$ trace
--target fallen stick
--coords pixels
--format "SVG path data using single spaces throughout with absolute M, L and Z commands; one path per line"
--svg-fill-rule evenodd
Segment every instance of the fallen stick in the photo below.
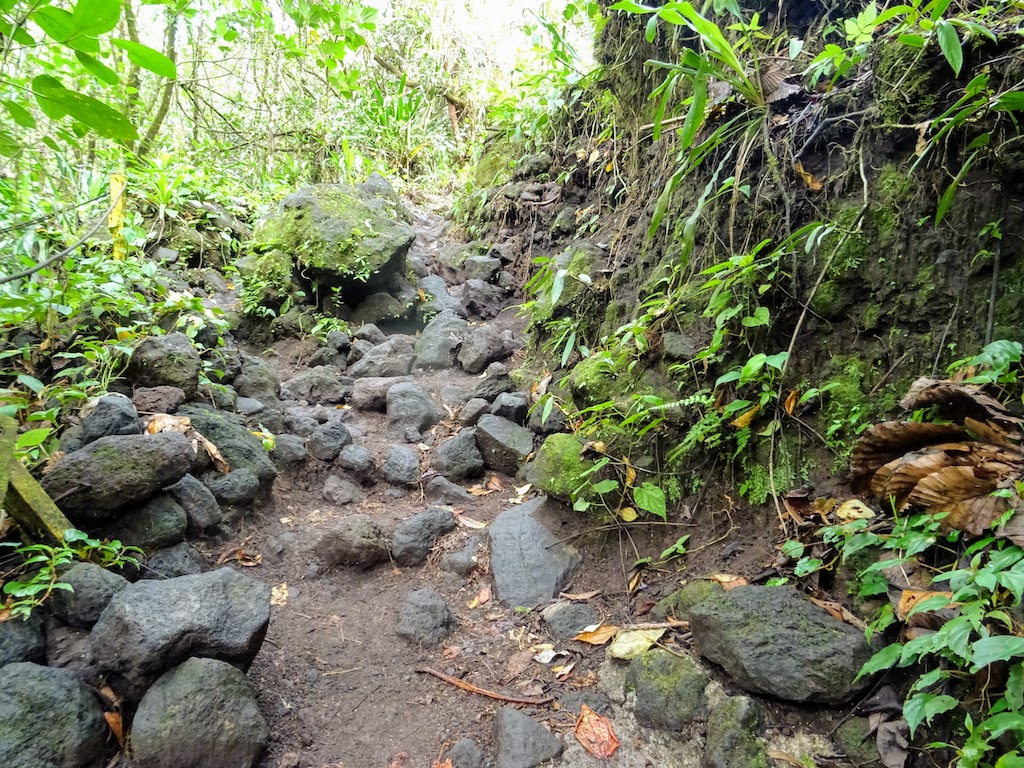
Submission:
M 663 622 L 651 622 L 620 626 L 620 631 L 648 630 L 665 629 L 689 629 L 689 622 L 680 620 L 671 620 Z
M 428 667 L 421 667 L 414 671 L 430 675 L 466 691 L 509 703 L 538 706 L 554 702 L 554 696 L 539 697 L 535 698 L 508 696 L 481 688 Z

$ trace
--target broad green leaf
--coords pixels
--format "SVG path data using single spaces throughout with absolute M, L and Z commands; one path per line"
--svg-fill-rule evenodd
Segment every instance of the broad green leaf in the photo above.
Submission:
M 44 389 L 44 385 L 42 381 L 35 377 L 28 374 L 19 374 L 17 377 L 17 381 L 37 395 Z
M 1011 667 L 1009 672 L 1004 695 L 1010 708 L 1014 710 L 1019 710 L 1024 708 L 1024 662 L 1020 662 Z
M 70 38 L 76 31 L 72 14 L 65 10 L 47 5 L 30 14 L 29 18 L 42 29 L 47 36 L 56 41 L 63 42 Z
M 553 280 L 549 300 L 552 307 L 556 305 L 563 291 L 564 287 L 565 279 L 568 273 L 564 268 L 557 270 Z
M 33 129 L 37 126 L 37 122 L 28 110 L 20 104 L 9 100 L 4 100 L 3 105 L 17 124 L 24 128 Z
M 855 679 L 855 681 L 863 677 L 872 675 L 878 672 L 890 669 L 899 661 L 903 650 L 903 645 L 895 643 L 884 648 L 873 655 L 863 666 Z
M 77 34 L 90 35 L 99 35 L 108 33 L 116 27 L 121 15 L 121 0 L 78 0 L 73 11 L 73 22 Z
M 1016 752 L 1006 754 L 999 758 L 994 768 L 1024 768 L 1024 757 L 1019 752 L 1015 751 Z
M 13 40 L 21 45 L 29 46 L 33 46 L 37 43 L 34 39 L 23 26 L 12 24 L 11 27 L 6 27 L 2 33 L 5 36 L 13 38 Z
M 804 544 L 798 540 L 790 539 L 783 544 L 781 550 L 786 557 L 792 559 L 796 559 L 803 556 L 805 548 Z
M 649 482 L 644 482 L 641 486 L 633 489 L 634 500 L 637 506 L 649 513 L 664 520 L 667 518 L 667 511 L 665 493 L 661 488 Z
M 163 54 L 149 47 L 129 40 L 117 39 L 110 39 L 111 44 L 125 51 L 132 62 L 141 67 L 170 80 L 177 80 L 176 64 Z
M 618 481 L 611 479 L 604 479 L 592 485 L 591 490 L 599 494 L 605 494 L 615 490 L 619 487 Z
M 765 359 L 765 364 L 780 371 L 788 359 L 789 354 L 786 350 L 767 357 Z
M 971 673 L 977 672 L 989 665 L 996 662 L 1009 660 L 1013 658 L 1024 657 L 1024 637 L 1001 635 L 979 639 L 971 645 L 973 664 Z
M 770 311 L 765 307 L 758 307 L 755 311 L 753 315 L 744 317 L 741 322 L 743 326 L 749 328 L 765 326 L 769 324 L 770 320 Z
M 912 737 L 922 722 L 930 723 L 932 719 L 938 715 L 953 709 L 960 703 L 953 696 L 922 693 L 912 697 L 905 702 L 903 708 L 903 714 L 908 726 Z
M 685 150 L 691 146 L 698 131 L 704 123 L 706 102 L 707 102 L 707 76 L 694 77 L 693 84 L 693 94 L 690 107 L 680 133 L 681 148 Z
M 999 96 L 996 102 L 995 109 L 1010 111 L 1024 110 L 1024 91 L 1012 91 Z
M 100 45 L 97 38 L 83 35 L 78 35 L 67 40 L 63 43 L 70 48 L 79 51 L 90 54 L 100 54 Z
M 13 157 L 22 149 L 22 145 L 9 134 L 0 130 L 0 155 L 7 157 Z
M 642 5 L 632 0 L 621 0 L 610 6 L 609 10 L 622 11 L 633 13 L 648 13 L 653 12 L 658 9 Z
M 78 51 L 75 56 L 85 69 L 97 79 L 111 85 L 116 85 L 119 81 L 119 77 L 116 72 L 89 54 Z
M 936 26 L 936 31 L 941 51 L 954 72 L 958 77 L 963 65 L 963 52 L 959 35 L 956 28 L 947 21 L 939 21 Z
M 36 447 L 44 443 L 53 432 L 52 428 L 47 427 L 29 430 L 19 435 L 16 444 L 17 449 L 26 449 Z
M 742 367 L 740 374 L 740 380 L 742 384 L 754 378 L 760 373 L 764 366 L 768 357 L 762 353 L 758 353 L 749 359 L 746 364 Z
M 66 89 L 53 77 L 42 75 L 32 79 L 32 89 L 44 112 L 53 119 L 59 119 L 65 115 L 69 115 L 74 119 L 84 124 L 101 136 L 119 141 L 135 141 L 138 137 L 136 128 L 123 114 L 94 98 Z

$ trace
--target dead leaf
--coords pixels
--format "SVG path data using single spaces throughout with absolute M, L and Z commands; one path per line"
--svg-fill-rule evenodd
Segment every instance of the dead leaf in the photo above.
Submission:
M 718 582 L 726 592 L 737 587 L 744 586 L 748 584 L 747 580 L 742 577 L 730 574 L 720 573 L 709 575 L 708 579 Z
M 555 674 L 557 680 L 564 681 L 569 678 L 576 664 L 576 660 L 569 663 L 561 666 L 552 667 L 552 670 Z
M 952 601 L 953 593 L 948 591 L 938 591 L 906 589 L 901 592 L 896 611 L 897 617 L 902 621 L 907 621 L 908 617 L 912 619 L 925 616 L 930 613 L 937 613 L 954 605 Z M 909 617 L 909 615 L 916 605 L 923 601 L 933 597 L 942 597 L 947 598 L 947 604 L 932 611 L 924 611 Z M 937 627 L 919 623 L 915 625 L 933 629 L 938 629 L 941 624 Z
M 625 475 L 625 483 L 627 487 L 634 487 L 637 476 L 637 473 L 635 469 L 632 465 L 628 457 L 624 456 L 622 458 L 626 470 Z
M 560 658 L 567 657 L 568 653 L 563 650 L 558 650 L 548 647 L 535 654 L 532 658 L 533 660 L 545 665 L 550 665 Z
M 104 716 L 111 731 L 114 735 L 119 745 L 123 748 L 125 744 L 122 715 L 117 712 L 105 711 Z
M 404 768 L 406 761 L 408 758 L 408 754 L 404 752 L 398 752 L 390 759 L 387 768 Z
M 513 681 L 528 669 L 533 660 L 533 653 L 529 650 L 524 650 L 516 653 L 511 656 L 506 663 L 503 678 L 503 683 L 507 684 Z
M 490 601 L 491 597 L 491 590 L 488 585 L 484 585 L 473 599 L 468 602 L 467 607 L 471 609 L 484 605 Z
M 422 288 L 418 288 L 417 291 L 420 303 L 424 303 L 428 300 L 426 292 Z
M 487 488 L 477 485 L 467 489 L 470 494 L 474 496 L 481 497 L 489 495 L 496 492 L 496 489 Z
M 619 630 L 619 627 L 612 625 L 593 625 L 574 637 L 575 640 L 589 644 L 598 646 L 606 644 L 612 639 Z
M 624 522 L 634 522 L 638 517 L 637 511 L 632 507 L 624 507 L 619 510 L 619 515 Z
M 823 600 L 815 598 L 810 598 L 811 602 L 827 611 L 832 617 L 842 622 L 861 629 L 866 629 L 866 623 L 839 603 L 834 601 Z
M 781 751 L 780 750 L 770 749 L 767 754 L 773 760 L 791 765 L 795 768 L 805 768 L 805 763 L 796 756 L 790 753 Z
M 263 557 L 259 554 L 251 554 L 246 552 L 240 547 L 232 549 L 226 550 L 217 560 L 217 565 L 222 565 L 228 562 L 237 562 L 240 566 L 247 567 L 254 567 L 259 565 Z
M 601 590 L 593 590 L 593 591 L 582 593 L 568 593 L 562 592 L 558 595 L 562 598 L 572 600 L 588 600 L 598 596 L 601 594 Z
M 181 432 L 192 441 L 193 450 L 198 454 L 198 445 L 201 444 L 213 462 L 216 470 L 222 473 L 230 472 L 230 467 L 215 444 L 193 427 L 189 418 L 163 414 L 153 414 L 147 424 L 146 431 L 150 434 L 157 434 L 163 432 Z
M 606 717 L 595 712 L 585 704 L 581 704 L 581 713 L 574 727 L 574 735 L 587 752 L 600 759 L 610 758 L 621 745 L 615 734 L 611 721 Z
M 852 488 L 858 494 L 869 490 L 873 474 L 886 465 L 912 451 L 916 451 L 932 445 L 966 439 L 968 435 L 962 427 L 952 424 L 938 424 L 903 421 L 890 421 L 877 424 L 867 430 L 860 438 L 854 448 L 851 460 Z
M 496 475 L 492 475 L 488 480 L 485 487 L 496 492 L 504 492 L 506 489 L 502 481 Z
M 785 410 L 788 415 L 792 415 L 799 399 L 799 389 L 792 389 L 786 399 L 784 405 Z
M 992 492 L 998 489 L 1003 478 L 997 468 L 981 466 L 951 466 L 942 469 L 922 479 L 908 497 L 907 503 L 931 513 L 944 512 L 948 513 L 940 522 L 944 529 L 955 529 L 977 535 L 992 527 L 994 521 L 1010 509 L 1008 499 L 992 496 Z M 1018 545 L 1024 545 L 1024 516 L 1017 515 L 995 533 L 997 537 L 1006 538 Z
M 288 600 L 288 587 L 286 582 L 284 582 L 279 585 L 272 588 L 271 593 L 271 605 L 282 606 L 286 605 Z
M 1009 413 L 1001 402 L 983 392 L 980 387 L 944 380 L 921 378 L 913 383 L 905 396 L 900 402 L 900 406 L 906 410 L 911 411 L 932 406 L 938 406 L 941 412 L 953 419 L 962 420 L 968 417 L 979 422 L 993 421 L 1013 428 L 1024 424 L 1024 420 Z
M 904 768 L 909 756 L 909 727 L 904 719 L 881 723 L 878 727 L 876 744 L 883 763 L 888 768 Z
M 615 659 L 629 660 L 651 648 L 665 633 L 666 629 L 643 629 L 639 630 L 623 631 L 618 633 L 608 649 L 608 654 Z
M 793 169 L 806 185 L 809 191 L 816 193 L 821 192 L 824 188 L 823 180 L 816 177 L 810 172 L 805 170 L 801 160 L 796 160 L 793 165 Z
M 451 660 L 457 658 L 462 652 L 462 648 L 458 646 L 448 646 L 443 649 L 442 656 L 445 660 Z
M 750 425 L 759 413 L 761 409 L 761 405 L 755 405 L 730 422 L 730 425 L 738 429 L 749 427 Z
M 455 768 L 450 757 L 443 762 L 435 761 L 432 768 Z
M 836 517 L 842 522 L 847 522 L 858 519 L 871 519 L 876 517 L 876 512 L 869 507 L 863 502 L 858 499 L 849 499 L 841 504 L 835 511 Z
M 452 514 L 456 517 L 456 522 L 460 525 L 472 529 L 481 529 L 486 528 L 487 524 L 483 522 L 474 519 L 466 515 L 460 510 L 454 510 Z

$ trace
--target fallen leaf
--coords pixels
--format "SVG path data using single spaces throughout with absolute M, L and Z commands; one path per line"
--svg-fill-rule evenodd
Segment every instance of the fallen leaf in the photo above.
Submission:
M 835 511 L 836 517 L 842 522 L 847 522 L 858 519 L 873 519 L 877 514 L 863 502 L 857 499 L 849 499 L 841 504 Z
M 730 574 L 720 573 L 709 575 L 708 579 L 718 582 L 723 588 L 726 591 L 742 586 L 746 586 L 748 584 L 747 580 L 742 577 Z
M 621 744 L 615 734 L 610 720 L 606 717 L 595 712 L 585 704 L 581 704 L 581 712 L 574 728 L 574 735 L 587 752 L 596 757 L 602 759 L 611 757 Z
M 389 762 L 387 768 L 404 768 L 406 760 L 408 759 L 408 754 L 404 752 L 399 752 L 392 757 Z
M 502 681 L 507 684 L 513 681 L 528 669 L 533 660 L 533 653 L 529 650 L 524 650 L 516 653 L 511 656 L 506 663 Z
M 551 648 L 546 648 L 533 656 L 533 660 L 545 665 L 550 665 L 557 659 L 568 656 L 567 652 L 562 650 L 558 650 Z
M 477 595 L 467 604 L 468 608 L 473 609 L 488 603 L 491 598 L 491 588 L 487 585 L 483 585 Z
M 111 731 L 114 735 L 119 745 L 123 748 L 125 744 L 122 715 L 117 712 L 105 711 L 104 716 Z
M 288 587 L 286 582 L 282 582 L 281 584 L 272 588 L 271 593 L 271 605 L 282 606 L 286 605 L 288 600 Z
M 467 489 L 471 495 L 481 497 L 489 495 L 496 492 L 494 489 L 485 488 L 479 485 L 477 485 Z
M 443 649 L 442 656 L 445 660 L 451 660 L 456 658 L 462 653 L 462 648 L 458 646 L 448 646 Z
M 562 592 L 558 595 L 562 598 L 572 600 L 589 600 L 601 594 L 601 590 L 594 590 L 583 593 L 568 593 Z
M 488 480 L 486 484 L 487 488 L 496 492 L 504 492 L 506 489 L 502 481 L 496 475 L 492 475 Z
M 443 763 L 441 762 L 435 761 L 432 768 L 454 768 L 451 758 L 447 758 Z
M 603 645 L 609 642 L 615 635 L 619 631 L 619 627 L 612 625 L 592 625 L 581 632 L 574 637 L 575 640 L 592 645 Z
M 749 427 L 749 426 L 760 412 L 761 408 L 760 404 L 755 406 L 747 410 L 734 420 L 730 422 L 730 425 L 738 429 Z
M 785 410 L 788 415 L 792 415 L 799 398 L 799 389 L 792 389 L 786 399 L 784 405 Z
M 850 464 L 853 490 L 859 493 L 868 490 L 874 473 L 886 465 L 910 452 L 932 445 L 960 440 L 969 437 L 963 427 L 952 424 L 938 424 L 903 421 L 890 421 L 877 424 L 867 430 L 860 438 L 854 448 Z
M 900 406 L 906 410 L 911 411 L 936 405 L 951 418 L 963 420 L 966 416 L 981 422 L 994 421 L 1014 428 L 1024 424 L 1024 420 L 1009 413 L 999 401 L 983 392 L 980 387 L 944 380 L 921 378 L 913 383 L 905 396 L 900 402 Z
M 623 456 L 622 458 L 625 468 L 626 466 L 625 479 L 625 483 L 627 487 L 634 487 L 637 476 L 636 470 L 632 465 L 628 457 Z
M 623 631 L 618 633 L 608 649 L 608 653 L 611 657 L 623 660 L 628 660 L 650 649 L 665 633 L 666 629 L 645 629 L 641 630 Z
M 633 507 L 624 507 L 619 510 L 619 515 L 624 522 L 634 522 L 638 517 L 638 513 Z
M 905 720 L 901 719 L 882 723 L 878 726 L 876 744 L 883 763 L 887 768 L 904 768 L 909 756 L 909 727 Z
M 794 766 L 794 768 L 805 768 L 805 763 L 796 756 L 790 753 L 773 749 L 768 751 L 768 755 L 772 760 Z
M 866 629 L 866 623 L 839 603 L 834 601 L 823 600 L 815 598 L 810 598 L 811 602 L 827 611 L 832 617 L 842 622 L 861 629 Z
M 552 667 L 552 670 L 555 674 L 558 680 L 563 681 L 569 678 L 576 664 L 576 660 L 569 663 L 561 666 Z
M 474 519 L 466 515 L 460 511 L 457 510 L 453 512 L 457 523 L 462 526 L 472 529 L 481 529 L 486 528 L 487 524 L 483 522 Z
M 227 550 L 218 558 L 217 564 L 220 565 L 230 562 L 237 562 L 240 566 L 247 567 L 254 567 L 260 564 L 263 557 L 259 554 L 251 554 L 246 552 L 240 547 Z
M 952 601 L 953 593 L 948 591 L 938 591 L 905 589 L 901 592 L 899 601 L 896 607 L 896 615 L 902 621 L 908 622 L 912 626 L 936 630 L 960 612 L 956 609 L 959 604 Z M 935 598 L 932 608 L 927 609 L 923 608 L 916 613 L 910 615 L 918 605 L 923 601 Z
M 514 488 L 516 495 L 521 497 L 526 495 L 532 488 L 532 484 L 526 484 L 526 485 Z
M 801 161 L 798 160 L 793 163 L 793 169 L 803 181 L 811 192 L 815 193 L 820 192 L 824 189 L 824 181 L 816 177 L 809 171 L 805 170 Z

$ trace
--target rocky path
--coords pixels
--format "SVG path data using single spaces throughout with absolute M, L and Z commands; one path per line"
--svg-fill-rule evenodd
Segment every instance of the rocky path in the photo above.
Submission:
M 791 588 L 744 586 L 726 592 L 716 580 L 684 579 L 672 568 L 633 571 L 634 560 L 658 553 L 678 528 L 608 526 L 537 493 L 573 479 L 545 477 L 558 463 L 532 459 L 576 439 L 529 413 L 531 380 L 521 372 L 522 323 L 508 307 L 514 283 L 508 251 L 449 243 L 437 218 L 420 216 L 408 262 L 432 316 L 423 328 L 366 324 L 350 336 L 333 331 L 322 344 L 285 316 L 261 343 L 196 338 L 228 386 L 200 386 L 201 356 L 183 333 L 151 338 L 137 349 L 129 373 L 133 389 L 101 399 L 61 440 L 67 453 L 42 480 L 76 526 L 144 547 L 149 556 L 141 571 L 117 575 L 86 563 L 64 576 L 76 589 L 30 623 L 0 622 L 0 720 L 22 724 L 0 736 L 0 755 L 11 767 L 120 765 L 141 768 L 435 768 L 527 768 L 540 765 L 682 768 L 755 768 L 825 755 L 841 766 L 843 753 L 859 749 L 857 764 L 870 764 L 865 722 L 840 708 L 869 683 L 853 679 L 870 650 L 860 630 L 834 619 Z M 605 646 L 573 639 L 587 628 L 673 622 L 688 620 L 656 635 L 657 646 L 609 658 Z M 574 732 L 586 707 L 607 718 L 618 746 L 610 760 L 593 757 Z M 694 540 L 723 541 L 716 529 L 696 526 Z M 32 715 L 38 711 L 59 713 L 51 724 Z M 706 573 L 721 569 L 711 550 Z M 213 299 L 229 307 L 234 298 L 227 292 Z

